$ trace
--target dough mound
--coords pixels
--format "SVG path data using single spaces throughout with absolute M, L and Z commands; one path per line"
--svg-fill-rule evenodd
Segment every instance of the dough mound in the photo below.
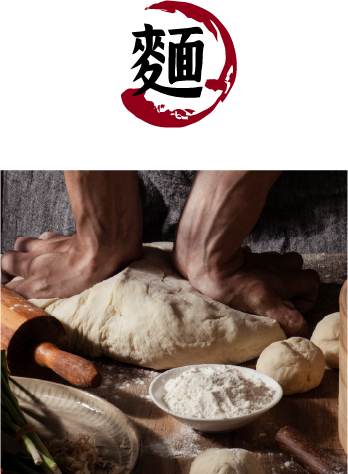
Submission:
M 255 369 L 271 377 L 281 385 L 284 395 L 306 392 L 318 386 L 323 378 L 325 370 L 325 359 L 321 350 L 317 346 L 307 339 L 299 337 L 293 337 L 285 341 L 281 341 L 273 343 L 262 352 Z
M 211 448 L 199 454 L 192 463 L 189 474 L 265 474 L 265 473 L 256 457 L 249 451 L 242 449 L 223 449 Z
M 318 323 L 315 329 L 311 338 L 311 341 L 321 349 L 324 354 L 325 360 L 328 367 L 339 369 L 339 323 L 340 313 L 336 312 L 325 317 Z
M 214 363 L 221 364 L 237 364 L 259 356 L 263 349 L 273 342 L 285 339 L 285 334 L 276 321 L 269 318 L 250 315 L 232 309 L 201 294 L 176 272 L 171 262 L 172 243 L 163 243 L 159 244 L 144 245 L 144 258 L 135 262 L 118 274 L 75 296 L 65 299 L 31 300 L 34 304 L 43 308 L 62 322 L 67 332 L 70 351 L 93 357 L 104 355 L 121 361 L 159 370 L 194 364 Z

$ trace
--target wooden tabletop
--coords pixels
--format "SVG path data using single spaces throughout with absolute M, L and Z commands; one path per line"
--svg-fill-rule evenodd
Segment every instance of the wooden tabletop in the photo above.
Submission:
M 143 444 L 143 453 L 139 463 L 135 470 L 135 474 L 188 474 L 191 462 L 202 451 L 209 448 L 242 448 L 251 451 L 258 457 L 267 474 L 289 473 L 298 474 L 305 472 L 286 455 L 281 452 L 274 440 L 275 434 L 281 427 L 291 424 L 301 431 L 316 444 L 343 465 L 346 465 L 346 457 L 338 438 L 338 370 L 327 369 L 319 387 L 301 395 L 284 396 L 278 404 L 253 423 L 233 432 L 216 434 L 197 432 L 183 425 L 162 411 L 149 399 L 148 390 L 151 382 L 160 372 L 117 362 L 105 357 L 92 360 L 105 377 L 102 386 L 89 391 L 109 401 L 122 410 L 134 422 L 140 433 Z M 346 276 L 346 256 L 320 255 L 305 256 L 306 267 L 317 268 L 322 277 L 317 306 L 305 316 L 312 332 L 318 321 L 328 314 L 338 311 L 338 300 L 340 289 Z M 255 368 L 256 360 L 240 365 Z M 52 376 L 49 380 L 67 383 L 57 376 Z

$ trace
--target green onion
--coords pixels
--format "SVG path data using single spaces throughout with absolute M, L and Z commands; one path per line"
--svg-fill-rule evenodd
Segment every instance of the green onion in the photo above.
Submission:
M 40 454 L 46 465 L 53 471 L 57 470 L 58 467 L 55 461 L 49 458 L 42 453 L 40 451 Z
M 66 465 L 66 461 L 67 462 L 65 458 L 54 458 L 54 459 L 58 466 L 62 466 Z
M 8 435 L 15 437 L 19 429 L 27 425 L 28 423 L 20 407 L 16 398 L 13 394 L 9 385 L 9 380 L 20 388 L 20 385 L 11 379 L 8 374 L 5 350 L 1 350 L 1 429 Z M 43 470 L 45 474 L 62 474 L 55 461 L 48 451 L 46 447 L 35 432 L 31 432 L 21 436 L 21 439 L 26 449 L 30 455 L 35 465 L 39 466 Z M 10 462 L 9 469 L 13 468 L 20 469 L 19 464 L 25 467 L 20 472 L 24 474 L 36 472 L 25 465 L 17 458 L 13 455 L 7 455 L 6 459 Z

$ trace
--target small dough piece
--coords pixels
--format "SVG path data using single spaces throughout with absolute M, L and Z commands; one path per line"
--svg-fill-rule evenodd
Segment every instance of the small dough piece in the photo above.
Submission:
M 271 377 L 281 385 L 284 395 L 288 395 L 298 393 L 304 393 L 318 386 L 323 378 L 325 370 L 325 360 L 324 355 L 320 348 L 307 339 L 299 337 L 292 337 L 290 339 L 273 343 L 262 352 L 255 369 Z
M 258 459 L 249 451 L 242 449 L 223 449 L 211 448 L 199 454 L 192 463 L 189 474 L 265 474 L 265 473 Z
M 336 312 L 325 317 L 318 323 L 315 329 L 311 338 L 311 341 L 316 345 L 323 351 L 325 358 L 326 365 L 331 368 L 339 369 L 339 323 L 340 313 Z

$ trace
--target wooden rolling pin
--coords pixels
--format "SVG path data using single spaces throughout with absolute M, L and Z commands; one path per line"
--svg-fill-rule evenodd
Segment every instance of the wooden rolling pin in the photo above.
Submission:
M 322 450 L 317 447 L 293 426 L 285 426 L 278 431 L 275 437 L 275 440 L 283 452 L 291 456 L 293 460 L 309 473 L 312 474 L 347 474 L 347 469 L 339 465 L 335 462 Z
M 78 356 L 63 351 L 67 342 L 66 332 L 61 322 L 13 291 L 1 285 L 1 350 L 6 349 L 8 367 L 11 374 L 25 377 L 42 378 L 48 377 L 52 370 L 75 386 L 97 388 L 102 382 L 102 376 L 92 363 Z
M 339 421 L 338 432 L 341 444 L 347 454 L 347 401 L 347 280 L 341 290 L 339 299 L 340 307 L 339 345 Z

